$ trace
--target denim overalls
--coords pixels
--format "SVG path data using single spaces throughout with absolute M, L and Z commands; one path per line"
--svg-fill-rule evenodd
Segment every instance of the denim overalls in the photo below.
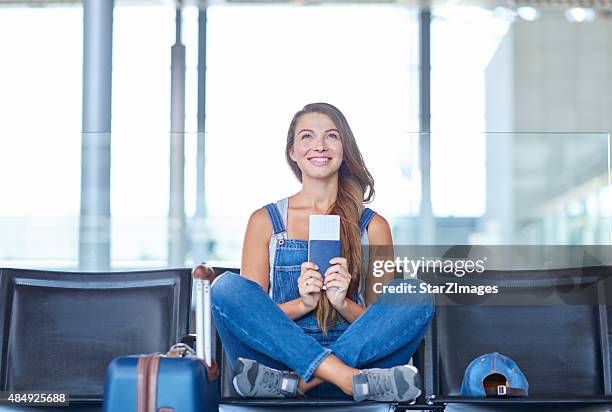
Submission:
M 304 240 L 288 239 L 285 227 L 288 203 L 287 198 L 276 203 L 272 203 L 265 206 L 273 227 L 273 234 L 270 244 L 270 296 L 275 303 L 279 304 L 299 298 L 298 281 L 301 271 L 301 264 L 308 260 L 308 242 Z M 313 311 L 301 318 L 294 321 L 306 332 L 312 336 L 324 346 L 336 340 L 346 329 L 350 324 L 339 316 L 333 327 L 324 335 L 318 325 Z M 362 244 L 367 244 L 367 227 L 375 214 L 371 209 L 365 208 L 360 218 L 359 225 L 362 240 Z M 363 281 L 355 294 L 348 298 L 364 306 L 363 291 Z M 367 261 L 366 255 L 363 261 Z M 322 294 L 321 298 L 326 298 Z
M 270 242 L 271 280 L 268 293 L 257 283 L 244 276 L 231 272 L 226 272 L 216 278 L 212 284 L 212 312 L 216 328 L 233 368 L 238 357 L 248 358 L 277 369 L 294 371 L 305 380 L 310 380 L 319 364 L 332 353 L 349 366 L 356 368 L 385 368 L 407 363 L 423 338 L 435 309 L 433 295 L 424 293 L 408 294 L 392 294 L 384 293 L 350 325 L 341 318 L 325 336 L 317 325 L 313 313 L 293 321 L 278 307 L 279 303 L 298 298 L 297 280 L 299 276 L 301 263 L 307 260 L 307 241 L 287 239 L 282 211 L 286 215 L 285 204 L 280 201 L 281 211 L 275 204 L 266 207 L 273 223 L 274 233 Z M 323 383 L 307 393 L 309 397 L 347 397 L 339 389 L 330 383 Z M 367 237 L 366 228 L 375 213 L 366 208 L 359 223 L 363 234 Z M 396 279 L 390 282 L 396 286 L 403 283 L 412 284 L 418 289 L 419 279 Z M 363 294 L 359 293 L 353 297 L 359 302 Z

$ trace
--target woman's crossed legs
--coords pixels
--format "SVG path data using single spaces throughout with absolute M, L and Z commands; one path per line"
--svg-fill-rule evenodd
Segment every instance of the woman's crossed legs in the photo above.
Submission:
M 301 377 L 299 386 L 303 393 L 326 381 L 334 384 L 346 394 L 353 395 L 353 377 L 359 373 L 358 368 L 388 368 L 407 363 L 421 341 L 434 311 L 433 297 L 429 294 L 383 294 L 334 342 L 325 348 L 316 339 L 307 334 L 293 321 L 286 316 L 261 288 L 258 284 L 234 273 L 226 272 L 213 282 L 212 295 L 214 320 L 219 334 L 234 369 L 238 358 L 252 359 L 264 365 L 281 370 L 293 370 Z M 393 280 L 394 283 L 419 283 L 417 279 Z

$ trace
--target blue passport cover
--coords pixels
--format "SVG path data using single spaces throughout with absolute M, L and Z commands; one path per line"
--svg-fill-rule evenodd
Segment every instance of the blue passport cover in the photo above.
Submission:
M 328 262 L 333 258 L 341 256 L 341 240 L 320 240 L 312 239 L 309 240 L 308 261 L 314 263 L 319 267 L 318 272 L 323 276 L 325 275 L 325 271 L 332 265 Z

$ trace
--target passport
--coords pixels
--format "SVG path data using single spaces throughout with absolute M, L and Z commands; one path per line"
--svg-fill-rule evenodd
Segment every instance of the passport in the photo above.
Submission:
M 309 233 L 308 256 L 308 261 L 314 263 L 319 267 L 318 272 L 324 276 L 325 272 L 332 265 L 328 262 L 333 258 L 341 256 L 340 225 L 340 217 L 337 215 L 311 215 L 309 219 Z

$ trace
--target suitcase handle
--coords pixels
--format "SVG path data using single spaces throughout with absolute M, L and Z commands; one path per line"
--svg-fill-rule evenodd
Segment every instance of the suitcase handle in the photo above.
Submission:
M 171 358 L 182 358 L 188 356 L 194 356 L 195 352 L 190 346 L 186 344 L 181 342 L 174 345 L 169 349 L 165 356 Z
M 199 358 L 203 359 L 208 367 L 212 367 L 212 331 L 211 308 L 211 284 L 215 277 L 215 273 L 212 268 L 204 264 L 200 264 L 193 269 L 192 274 L 194 281 L 196 292 L 196 353 Z

